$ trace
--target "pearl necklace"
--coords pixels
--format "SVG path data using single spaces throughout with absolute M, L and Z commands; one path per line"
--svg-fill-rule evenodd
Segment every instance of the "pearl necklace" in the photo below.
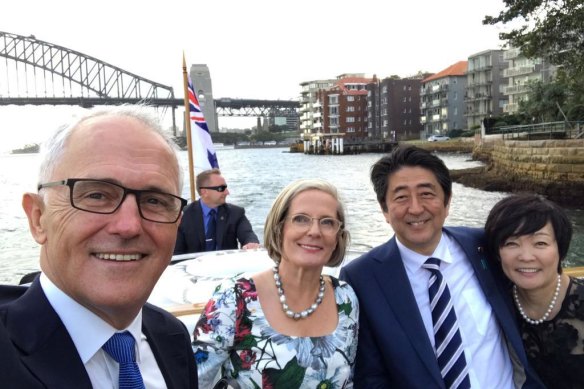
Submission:
M 561 275 L 557 275 L 557 285 L 554 294 L 546 312 L 540 319 L 532 319 L 526 315 L 522 306 L 520 303 L 518 296 L 517 289 L 516 285 L 513 286 L 513 293 L 515 302 L 518 309 L 521 315 L 526 322 L 533 325 L 537 325 L 543 323 L 549 316 L 549 315 L 555 306 L 559 293 L 561 285 Z
M 280 301 L 282 305 L 282 309 L 289 318 L 293 318 L 295 320 L 306 318 L 312 314 L 322 302 L 323 300 L 325 288 L 325 284 L 322 274 L 320 277 L 320 285 L 316 300 L 310 307 L 300 312 L 295 312 L 290 309 L 286 302 L 286 297 L 283 290 L 281 281 L 279 273 L 279 266 L 275 266 L 273 269 L 274 274 L 274 278 Z

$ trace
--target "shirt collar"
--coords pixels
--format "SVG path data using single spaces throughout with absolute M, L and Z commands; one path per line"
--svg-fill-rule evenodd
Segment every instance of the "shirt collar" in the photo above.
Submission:
M 453 260 L 449 247 L 451 244 L 451 239 L 446 233 L 442 232 L 441 238 L 437 246 L 432 255 L 428 256 L 420 254 L 410 249 L 400 242 L 399 238 L 396 235 L 396 243 L 405 266 L 410 274 L 417 272 L 422 266 L 428 258 L 433 257 L 438 258 L 446 264 L 451 264 Z
M 205 217 L 207 217 L 212 209 L 215 209 L 216 212 L 217 210 L 218 209 L 212 208 L 207 205 L 201 200 L 200 199 L 200 204 L 203 211 Z
M 47 298 L 66 328 L 84 364 L 94 356 L 114 333 L 119 332 L 127 331 L 131 333 L 134 338 L 136 345 L 140 344 L 142 337 L 142 309 L 138 314 L 131 324 L 125 329 L 120 331 L 113 327 L 89 310 L 78 303 L 62 291 L 42 272 L 40 279 L 41 286 Z M 140 361 L 139 347 L 136 347 L 136 360 Z

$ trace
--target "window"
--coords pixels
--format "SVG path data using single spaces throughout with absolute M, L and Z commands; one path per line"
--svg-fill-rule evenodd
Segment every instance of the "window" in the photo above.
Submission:
M 382 93 L 387 93 L 387 86 L 383 86 L 382 91 Z
M 353 112 L 355 111 L 355 107 L 353 106 L 347 106 L 346 111 L 349 112 Z
M 348 127 L 347 130 L 348 133 L 353 133 L 355 132 L 355 128 L 353 127 Z
M 348 123 L 352 123 L 355 122 L 355 117 L 349 116 L 346 118 L 346 122 Z
M 329 95 L 329 104 L 332 105 L 338 105 L 338 95 Z
M 351 102 L 355 101 L 355 100 L 354 96 L 347 96 L 347 99 L 345 99 L 349 102 Z

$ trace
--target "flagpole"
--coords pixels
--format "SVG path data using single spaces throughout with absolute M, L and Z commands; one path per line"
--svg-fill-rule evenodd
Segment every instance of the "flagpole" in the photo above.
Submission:
M 182 63 L 183 73 L 184 95 L 186 137 L 187 139 L 187 149 L 189 165 L 190 193 L 191 197 L 191 201 L 196 200 L 195 190 L 193 157 L 192 144 L 191 124 L 190 115 L 190 105 L 188 95 L 188 82 L 186 64 L 185 56 L 183 50 L 183 58 Z

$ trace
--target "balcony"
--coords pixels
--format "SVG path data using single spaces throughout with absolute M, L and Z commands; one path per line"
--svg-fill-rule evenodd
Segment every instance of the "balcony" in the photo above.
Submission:
M 506 113 L 513 113 L 517 112 L 519 108 L 519 104 L 515 103 L 509 103 L 511 104 L 506 104 L 503 108 L 503 112 Z
M 521 55 L 521 53 L 520 49 L 516 48 L 514 48 L 504 51 L 503 55 L 503 59 L 505 60 L 509 60 L 517 58 Z
M 506 77 L 512 77 L 529 74 L 533 73 L 535 70 L 535 65 L 532 65 L 528 66 L 524 66 L 516 67 L 505 69 L 503 71 L 503 76 Z
M 504 88 L 504 94 L 510 95 L 513 94 L 521 94 L 528 93 L 530 90 L 528 86 L 529 85 L 514 85 L 512 86 L 508 86 Z

